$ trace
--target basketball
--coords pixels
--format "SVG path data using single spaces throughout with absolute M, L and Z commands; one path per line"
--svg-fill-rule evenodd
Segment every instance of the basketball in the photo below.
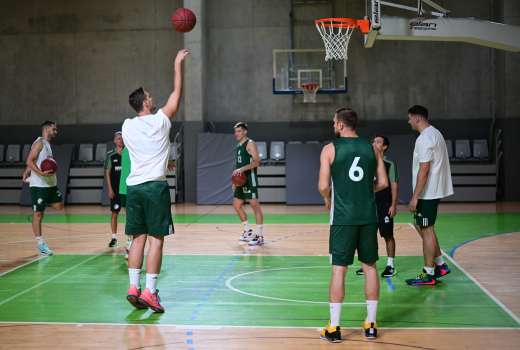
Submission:
M 233 174 L 231 179 L 232 183 L 236 186 L 243 186 L 246 182 L 246 177 L 243 173 L 239 173 L 237 174 Z
M 54 174 L 57 170 L 57 162 L 52 158 L 47 158 L 43 160 L 40 166 L 40 168 L 43 172 L 51 170 Z
M 173 26 L 176 31 L 184 33 L 192 30 L 196 24 L 196 17 L 194 13 L 190 9 L 184 8 L 178 8 L 172 13 L 171 19 Z

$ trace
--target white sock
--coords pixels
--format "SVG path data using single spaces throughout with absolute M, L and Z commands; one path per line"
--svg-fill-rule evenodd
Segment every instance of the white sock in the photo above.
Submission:
M 263 224 L 257 224 L 256 227 L 256 234 L 259 236 L 263 236 Z
M 367 310 L 367 315 L 366 322 L 373 323 L 377 322 L 376 321 L 377 308 L 378 304 L 378 300 L 366 300 Z
M 250 230 L 251 228 L 251 227 L 248 222 L 247 220 L 243 222 L 242 223 L 244 227 L 244 231 L 246 232 Z
M 442 254 L 441 256 L 435 257 L 435 259 L 434 260 L 436 265 L 439 266 L 444 264 L 444 260 Z
M 157 285 L 158 274 L 148 274 L 147 272 L 146 277 L 146 289 L 150 289 L 148 290 L 153 294 L 155 293 Z
M 336 327 L 340 325 L 341 313 L 342 303 L 329 303 L 330 311 L 330 324 L 332 327 Z
M 112 239 L 116 239 L 116 235 L 118 235 L 116 233 L 112 233 Z
M 428 275 L 432 275 L 432 277 L 435 273 L 435 271 L 434 267 L 429 267 L 425 266 L 424 269 Z
M 129 281 L 130 285 L 134 285 L 138 288 L 140 288 L 140 276 L 141 270 L 139 269 L 129 268 L 128 271 L 129 277 Z
M 44 241 L 43 236 L 37 236 L 35 237 L 38 243 L 43 243 Z
M 394 258 L 392 257 L 388 257 L 387 260 L 387 266 L 391 266 L 393 269 L 394 265 Z

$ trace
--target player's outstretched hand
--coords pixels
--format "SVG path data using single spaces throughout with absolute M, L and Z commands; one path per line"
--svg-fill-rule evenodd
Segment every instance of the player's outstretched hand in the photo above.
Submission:
M 244 173 L 243 172 L 241 168 L 237 168 L 239 169 L 236 169 L 233 171 L 232 176 L 242 174 L 240 173 Z
M 182 50 L 179 50 L 175 59 L 175 64 L 180 64 L 184 60 L 186 56 L 190 54 L 189 50 L 185 49 L 180 49 Z

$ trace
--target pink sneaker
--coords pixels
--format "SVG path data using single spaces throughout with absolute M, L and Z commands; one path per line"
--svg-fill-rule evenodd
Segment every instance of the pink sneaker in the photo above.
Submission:
M 141 304 L 145 305 L 151 309 L 155 312 L 159 313 L 163 313 L 165 311 L 163 307 L 160 303 L 160 299 L 158 295 L 158 290 L 153 294 L 151 293 L 149 289 L 145 289 L 143 293 L 142 292 L 138 299 Z
M 130 285 L 130 286 L 127 293 L 127 299 L 135 308 L 139 309 L 143 309 L 147 308 L 147 306 L 142 304 L 139 300 L 141 293 L 140 289 L 139 289 L 134 285 Z

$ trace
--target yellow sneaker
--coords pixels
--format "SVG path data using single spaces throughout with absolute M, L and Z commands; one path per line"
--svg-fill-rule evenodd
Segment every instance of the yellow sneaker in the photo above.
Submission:
M 320 338 L 327 341 L 334 343 L 338 343 L 342 341 L 341 335 L 341 331 L 339 326 L 333 327 L 329 324 L 324 328 L 323 328 L 320 334 Z

